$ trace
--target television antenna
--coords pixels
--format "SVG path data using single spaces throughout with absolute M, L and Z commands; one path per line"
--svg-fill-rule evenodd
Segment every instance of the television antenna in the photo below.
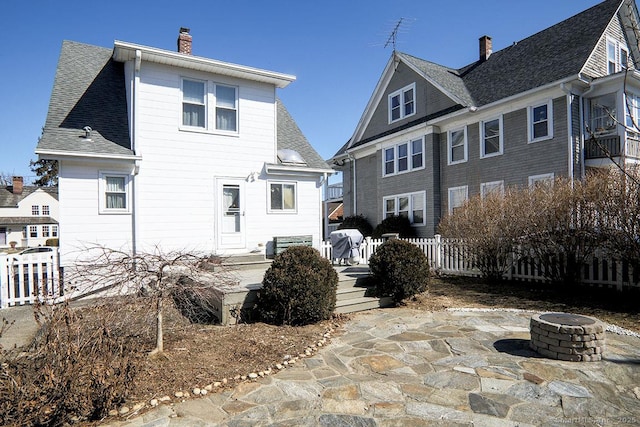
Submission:
M 402 24 L 405 20 L 404 18 L 400 18 L 395 25 L 391 33 L 387 39 L 385 43 L 384 48 L 386 48 L 390 45 L 392 45 L 394 53 L 396 50 L 397 38 L 400 28 Z

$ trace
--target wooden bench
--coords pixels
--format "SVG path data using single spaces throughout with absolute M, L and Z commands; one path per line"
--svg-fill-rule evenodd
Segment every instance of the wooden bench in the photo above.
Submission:
M 274 256 L 282 252 L 291 246 L 297 246 L 301 245 L 306 246 L 312 246 L 313 242 L 312 235 L 304 235 L 300 236 L 278 236 L 274 237 Z

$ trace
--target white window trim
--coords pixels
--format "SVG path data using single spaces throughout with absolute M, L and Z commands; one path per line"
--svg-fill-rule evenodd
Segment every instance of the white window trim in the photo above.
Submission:
M 399 198 L 403 197 L 407 197 L 409 201 L 408 212 L 409 218 L 412 226 L 422 226 L 426 225 L 426 191 L 420 191 L 416 192 L 407 193 L 392 195 L 383 197 L 382 210 L 383 208 L 382 217 L 386 218 L 387 211 L 386 210 L 386 204 L 387 200 L 394 199 L 394 215 L 398 216 L 399 210 Z M 413 195 L 422 195 L 423 204 L 422 208 L 423 214 L 423 222 L 417 223 L 413 223 Z
M 181 76 L 180 91 L 180 104 L 178 122 L 179 131 L 213 134 L 231 136 L 238 136 L 240 133 L 240 88 L 236 85 L 189 77 L 187 76 Z M 184 125 L 182 116 L 183 112 L 183 85 L 185 80 L 204 83 L 205 91 L 205 126 L 201 127 Z M 217 124 L 216 115 L 217 103 L 216 94 L 217 86 L 223 86 L 235 89 L 235 103 L 236 125 L 236 131 L 225 130 L 216 128 Z
M 466 162 L 468 161 L 468 142 L 467 137 L 466 126 L 450 130 L 447 135 L 448 140 L 447 143 L 448 151 L 447 149 L 448 161 L 448 165 L 453 165 Z M 453 150 L 452 141 L 453 143 L 452 134 L 459 131 L 463 131 L 463 138 L 464 156 L 462 160 L 453 161 L 452 158 L 452 148 Z
M 469 186 L 465 185 L 464 186 L 450 187 L 448 190 L 448 210 L 449 214 L 452 214 L 453 212 L 454 207 L 452 205 L 452 195 L 453 193 L 458 191 L 459 190 L 464 190 L 465 194 L 465 199 L 463 200 L 467 201 L 469 197 L 468 194 L 468 187 Z
M 627 62 L 629 58 L 629 50 L 627 46 L 623 43 L 607 35 L 606 39 L 605 66 L 608 75 L 609 73 L 609 47 L 611 43 L 614 47 L 614 52 L 615 68 L 614 72 L 616 73 L 628 68 L 628 64 L 626 64 L 626 67 L 622 67 L 620 51 L 625 51 L 627 55 Z
M 387 103 L 388 109 L 388 123 L 391 124 L 395 122 L 399 121 L 412 116 L 416 114 L 417 105 L 416 98 L 416 86 L 415 82 L 404 87 L 389 94 Z M 405 115 L 404 106 L 405 104 L 404 95 L 408 90 L 413 90 L 413 111 L 411 114 Z M 398 119 L 392 120 L 392 114 L 391 101 L 392 97 L 396 96 L 400 94 L 400 115 Z
M 555 174 L 553 173 L 545 173 L 547 174 L 542 174 L 530 176 L 528 178 L 528 184 L 531 189 L 534 186 L 536 182 L 543 181 L 549 181 L 553 182 L 555 178 Z
M 504 180 L 496 180 L 498 181 L 494 181 L 481 183 L 480 190 L 480 191 L 481 198 L 485 198 L 489 193 L 487 189 L 492 188 L 497 186 L 500 187 L 500 192 L 503 196 L 505 191 L 504 186 Z
M 502 115 L 486 120 L 484 120 L 479 123 L 480 129 L 480 159 L 489 158 L 501 155 L 503 154 L 504 146 L 504 137 L 503 116 Z M 485 128 L 484 124 L 498 119 L 499 123 L 499 151 L 495 153 L 485 154 Z
M 424 169 L 425 167 L 425 146 L 424 137 L 420 137 L 400 142 L 396 144 L 383 147 L 381 151 L 382 163 L 382 177 L 386 177 L 404 174 Z M 413 166 L 413 146 L 412 142 L 419 140 L 421 144 L 421 149 L 422 165 L 415 168 Z M 400 172 L 398 171 L 399 151 L 399 146 L 403 145 L 407 144 L 407 169 Z M 386 151 L 393 148 L 394 156 L 394 169 L 392 173 L 386 173 Z
M 296 214 L 298 211 L 298 196 L 297 181 L 283 181 L 275 180 L 273 181 L 267 181 L 267 212 L 270 214 Z M 283 209 L 271 209 L 271 184 L 286 185 L 294 185 L 294 209 L 285 209 L 283 206 Z
M 99 171 L 99 214 L 131 214 L 131 194 L 130 187 L 131 177 L 128 173 L 120 171 Z M 106 208 L 106 177 L 123 177 L 125 180 L 125 190 L 126 208 L 122 209 L 114 208 Z
M 58 237 L 59 229 L 58 225 L 52 225 L 51 229 L 51 233 L 52 237 Z
M 528 143 L 533 143 L 541 141 L 548 140 L 553 138 L 553 105 L 552 100 L 547 100 L 547 101 L 532 105 L 527 108 L 528 137 Z M 533 110 L 538 107 L 544 106 L 545 104 L 547 107 L 547 136 L 536 138 L 533 137 L 534 133 Z

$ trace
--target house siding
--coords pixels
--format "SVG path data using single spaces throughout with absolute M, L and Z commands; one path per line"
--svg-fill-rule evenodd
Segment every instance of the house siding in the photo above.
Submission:
M 503 114 L 503 155 L 480 159 L 480 122 L 467 125 L 468 153 L 468 162 L 451 165 L 447 165 L 447 134 L 442 132 L 440 148 L 444 154 L 441 157 L 442 179 L 441 196 L 443 201 L 442 214 L 447 212 L 449 188 L 467 185 L 469 190 L 469 197 L 480 194 L 480 183 L 503 180 L 505 186 L 523 187 L 527 185 L 529 176 L 554 172 L 555 176 L 568 175 L 568 151 L 567 114 L 566 97 L 553 99 L 553 138 L 528 144 L 527 129 L 528 125 L 526 108 Z
M 373 137 L 397 127 L 454 106 L 456 103 L 430 83 L 425 81 L 423 77 L 419 75 L 405 64 L 401 62 L 398 64 L 397 68 L 385 90 L 362 136 L 362 140 Z M 388 125 L 388 95 L 413 83 L 417 84 L 415 97 L 416 107 L 416 114 Z
M 594 78 L 604 76 L 608 74 L 607 61 L 607 49 L 606 45 L 607 41 L 607 36 L 626 45 L 630 50 L 630 55 L 632 51 L 631 47 L 626 38 L 621 21 L 617 14 L 614 19 L 613 19 L 600 39 L 596 47 L 583 68 L 585 74 Z

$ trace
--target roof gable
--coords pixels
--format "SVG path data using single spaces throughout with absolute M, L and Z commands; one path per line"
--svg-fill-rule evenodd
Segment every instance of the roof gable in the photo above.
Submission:
M 11 207 L 17 207 L 19 203 L 38 191 L 48 194 L 57 201 L 58 199 L 58 187 L 52 187 L 24 186 L 21 194 L 13 194 L 13 186 L 0 187 L 0 208 Z

